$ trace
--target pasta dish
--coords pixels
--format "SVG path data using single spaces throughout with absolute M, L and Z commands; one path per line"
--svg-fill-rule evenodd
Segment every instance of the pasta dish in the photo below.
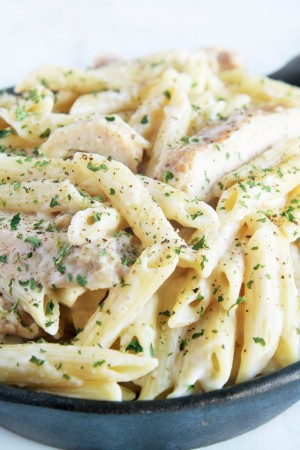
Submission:
M 194 51 L 172 51 L 132 60 L 100 60 L 95 68 L 84 70 L 45 66 L 28 75 L 16 88 L 16 96 L 4 91 L 0 98 L 0 382 L 66 396 L 100 400 L 165 399 L 217 389 L 271 372 L 299 360 L 300 338 L 299 290 L 300 282 L 300 90 L 284 83 L 248 74 L 234 54 L 223 50 L 209 49 Z

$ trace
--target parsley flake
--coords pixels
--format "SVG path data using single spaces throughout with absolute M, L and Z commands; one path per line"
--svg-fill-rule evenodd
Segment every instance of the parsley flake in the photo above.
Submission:
M 254 342 L 263 346 L 266 346 L 266 343 L 264 339 L 260 337 L 253 337 Z
M 25 240 L 24 242 L 29 243 L 35 248 L 37 248 L 41 246 L 41 240 L 40 240 L 37 238 L 32 236 L 28 236 Z
M 136 353 L 139 353 L 144 351 L 143 347 L 142 347 L 137 339 L 131 341 L 126 348 L 126 352 L 128 350 L 130 350 Z
M 174 178 L 174 174 L 171 172 L 167 170 L 167 171 L 164 172 L 163 177 L 163 182 L 166 184 L 168 184 L 169 180 L 173 179 Z
M 15 214 L 11 220 L 10 224 L 11 230 L 17 230 L 19 224 L 21 220 L 21 215 L 22 214 L 19 213 Z
M 85 277 L 80 274 L 79 273 L 76 277 L 76 280 L 79 285 L 83 287 L 85 287 L 87 284 L 88 283 Z

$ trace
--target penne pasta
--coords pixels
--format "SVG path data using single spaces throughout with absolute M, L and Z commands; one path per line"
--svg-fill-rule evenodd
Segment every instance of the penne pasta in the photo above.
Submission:
M 61 396 L 106 401 L 161 400 L 218 389 L 271 373 L 300 360 L 300 144 L 300 90 L 283 83 L 247 74 L 233 53 L 220 49 L 168 51 L 136 59 L 102 58 L 93 69 L 72 69 L 46 65 L 24 78 L 16 88 L 17 95 L 2 93 L 0 98 L 0 382 Z

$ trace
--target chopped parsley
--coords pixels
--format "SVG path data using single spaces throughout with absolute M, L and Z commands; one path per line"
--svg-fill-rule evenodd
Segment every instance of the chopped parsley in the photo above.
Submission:
M 171 314 L 169 310 L 165 310 L 167 311 L 159 312 L 159 315 L 162 315 L 167 317 L 171 317 Z
M 194 220 L 203 215 L 203 212 L 202 211 L 198 211 L 191 216 L 192 218 L 192 220 Z
M 121 278 L 120 284 L 122 288 L 128 286 L 130 286 L 130 284 L 126 283 L 125 282 L 123 275 Z
M 51 132 L 50 128 L 48 128 L 38 136 L 41 138 L 48 138 Z
M 19 224 L 21 220 L 21 215 L 22 214 L 19 213 L 15 214 L 11 220 L 10 224 L 11 230 L 17 230 Z
M 245 296 L 239 296 L 234 304 L 233 303 L 227 311 L 228 316 L 230 311 L 230 310 L 236 306 L 244 302 L 245 302 L 246 298 Z
M 249 280 L 247 283 L 247 287 L 248 289 L 252 289 L 252 286 L 254 281 L 253 280 Z
M 2 263 L 6 264 L 7 262 L 7 255 L 0 255 L 0 263 Z
M 32 236 L 28 236 L 25 240 L 24 242 L 29 243 L 35 248 L 37 248 L 41 246 L 41 240 L 37 238 Z
M 103 214 L 99 212 L 95 212 L 94 211 L 93 216 L 94 223 L 99 222 L 101 219 L 101 214 Z
M 33 225 L 34 229 L 39 229 L 42 224 L 44 223 L 44 219 L 42 219 L 40 220 Z
M 266 344 L 265 340 L 263 338 L 259 337 L 253 337 L 254 342 L 263 346 L 267 345 Z
M 208 257 L 207 259 L 206 255 L 202 255 L 202 259 L 200 264 L 201 270 L 204 270 L 205 264 L 207 261 L 208 263 Z
M 85 287 L 87 284 L 88 283 L 85 277 L 80 274 L 79 273 L 76 277 L 76 280 L 79 285 L 83 287 Z
M 38 103 L 40 99 L 39 94 L 37 88 L 29 90 L 29 92 L 25 95 L 24 96 L 25 100 L 31 100 L 36 103 Z
M 59 199 L 59 195 L 57 194 L 51 199 L 50 206 L 49 204 L 50 208 L 53 208 L 57 206 L 60 206 L 60 204 L 58 200 Z
M 108 171 L 108 169 L 107 165 L 103 164 L 102 164 L 99 166 L 97 166 L 93 165 L 91 161 L 89 161 L 87 165 L 87 168 L 92 171 L 95 172 L 102 170 L 104 171 Z
M 169 180 L 173 179 L 174 178 L 174 174 L 171 172 L 167 170 L 167 171 L 164 172 L 163 177 L 163 182 L 166 184 L 168 184 Z
M 163 94 L 169 101 L 171 98 L 171 94 L 169 90 L 165 90 L 163 93 Z
M 12 134 L 12 130 L 8 129 L 2 129 L 4 130 L 0 130 L 0 138 L 4 138 Z
M 15 111 L 16 120 L 18 121 L 22 121 L 23 120 L 28 116 L 28 112 L 26 111 L 25 106 L 21 106 L 23 107 L 17 107 Z
M 188 340 L 185 339 L 181 339 L 179 343 L 179 350 L 182 351 L 183 351 L 188 344 Z
M 59 246 L 58 251 L 58 257 L 53 259 L 55 266 L 58 267 L 62 261 L 64 257 L 68 255 L 72 251 L 74 247 L 68 244 L 70 243 L 66 242 Z
M 12 183 L 14 190 L 18 190 L 20 188 L 21 184 L 19 181 L 15 181 Z
M 286 218 L 287 220 L 291 222 L 295 221 L 295 217 L 293 213 L 293 211 L 296 209 L 290 205 L 281 215 L 281 216 Z
M 144 125 L 144 124 L 148 124 L 149 123 L 148 118 L 148 116 L 146 115 L 144 115 L 140 122 L 140 123 Z
M 29 361 L 30 362 L 38 366 L 42 366 L 45 362 L 45 360 L 40 359 L 33 355 L 32 355 Z
M 99 361 L 95 361 L 93 364 L 93 368 L 99 367 L 103 365 L 106 361 L 104 360 L 97 360 Z
M 187 136 L 183 136 L 181 139 L 181 141 L 185 144 L 189 144 L 189 137 Z
M 205 235 L 203 235 L 202 238 L 195 238 L 193 242 L 195 242 L 192 247 L 193 250 L 197 250 L 205 248 L 206 249 L 208 249 L 209 248 L 205 240 Z
M 54 305 L 53 300 L 52 302 L 51 298 L 47 304 L 45 314 L 48 315 L 53 315 Z
M 128 350 L 130 350 L 136 353 L 139 353 L 144 351 L 143 347 L 142 347 L 137 339 L 131 341 L 126 348 L 126 352 Z
M 205 329 L 201 329 L 201 331 L 193 334 L 192 337 L 192 339 L 195 339 L 204 335 Z
M 150 345 L 150 356 L 153 357 L 155 356 L 155 353 L 154 348 L 152 342 Z

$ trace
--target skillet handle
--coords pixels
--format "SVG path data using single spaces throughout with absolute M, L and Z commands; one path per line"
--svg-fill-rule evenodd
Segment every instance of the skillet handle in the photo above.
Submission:
M 280 80 L 296 86 L 300 87 L 300 55 L 298 55 L 288 62 L 287 64 L 277 71 L 272 73 L 273 74 L 268 75 L 268 77 L 276 80 Z

